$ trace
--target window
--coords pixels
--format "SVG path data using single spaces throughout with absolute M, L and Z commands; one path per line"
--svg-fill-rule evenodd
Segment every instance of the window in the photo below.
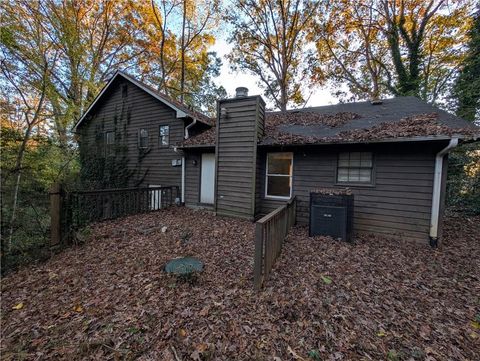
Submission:
M 159 145 L 163 147 L 167 147 L 169 144 L 169 126 L 167 125 L 161 125 L 159 128 Z
M 105 133 L 105 155 L 107 156 L 111 156 L 115 154 L 115 132 L 111 131 Z
M 342 183 L 342 182 L 349 183 L 364 183 L 368 184 L 372 183 L 373 157 L 371 152 L 346 152 L 344 153 L 340 153 L 338 159 L 337 178 L 337 182 Z
M 144 149 L 148 148 L 148 142 L 149 140 L 148 135 L 148 131 L 145 129 L 140 129 L 138 135 L 138 146 L 140 149 Z
M 266 178 L 266 197 L 277 198 L 290 198 L 292 190 L 292 177 L 293 153 L 270 153 L 267 155 Z

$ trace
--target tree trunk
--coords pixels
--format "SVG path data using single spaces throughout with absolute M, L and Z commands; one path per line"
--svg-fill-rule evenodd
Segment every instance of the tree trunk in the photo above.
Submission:
M 12 210 L 9 227 L 8 249 L 9 253 L 11 251 L 13 234 L 14 223 L 17 209 L 19 188 L 21 177 L 21 169 L 26 148 L 31 132 L 33 126 L 29 125 L 26 130 L 24 138 L 20 147 L 19 153 L 18 153 L 14 169 L 16 173 L 15 185 L 14 189 Z
M 287 86 L 285 82 L 280 82 L 280 102 L 279 106 L 281 111 L 284 112 L 287 110 L 287 105 L 288 101 L 287 90 L 286 88 Z
M 185 37 L 186 15 L 186 0 L 183 0 L 183 18 L 182 25 L 181 46 L 181 74 L 180 95 L 180 100 L 183 104 L 184 100 L 184 96 L 185 78 Z

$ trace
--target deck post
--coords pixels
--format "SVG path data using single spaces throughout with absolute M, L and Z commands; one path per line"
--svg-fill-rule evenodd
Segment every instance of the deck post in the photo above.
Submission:
M 51 229 L 50 246 L 56 246 L 60 244 L 62 235 L 61 232 L 61 206 L 62 198 L 61 200 L 62 192 L 62 188 L 60 183 L 54 183 L 51 188 L 49 193 L 50 197 L 50 206 L 51 224 L 50 231 Z

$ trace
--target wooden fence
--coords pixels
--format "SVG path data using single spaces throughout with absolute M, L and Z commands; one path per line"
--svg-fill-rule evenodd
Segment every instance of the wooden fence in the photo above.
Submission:
M 50 193 L 51 205 L 51 244 L 56 245 L 69 239 L 74 231 L 92 222 L 102 221 L 140 213 L 144 213 L 161 209 L 168 207 L 174 204 L 180 195 L 178 186 L 126 188 L 80 191 L 73 191 L 69 192 L 64 190 L 58 185 L 54 185 Z
M 257 290 L 261 288 L 267 279 L 276 260 L 279 257 L 283 243 L 291 227 L 295 224 L 296 214 L 296 199 L 293 198 L 284 205 L 278 208 L 269 214 L 265 216 L 256 222 L 255 233 L 255 248 L 254 271 L 254 285 Z

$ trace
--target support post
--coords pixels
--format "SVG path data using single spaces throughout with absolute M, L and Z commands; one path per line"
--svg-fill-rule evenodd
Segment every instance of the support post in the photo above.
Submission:
M 49 193 L 50 197 L 50 205 L 51 225 L 50 230 L 51 228 L 50 246 L 56 246 L 60 244 L 61 240 L 61 204 L 62 200 L 61 198 L 62 188 L 59 183 L 55 183 L 51 188 Z

